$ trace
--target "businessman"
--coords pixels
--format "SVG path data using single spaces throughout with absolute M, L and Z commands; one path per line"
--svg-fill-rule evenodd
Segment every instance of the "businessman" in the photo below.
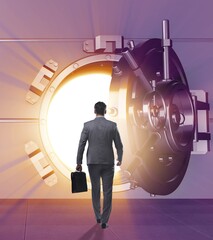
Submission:
M 114 162 L 113 141 L 117 152 L 117 165 L 120 166 L 122 162 L 123 147 L 117 127 L 116 123 L 108 120 L 103 116 L 106 114 L 106 107 L 105 103 L 101 102 L 97 102 L 94 107 L 94 112 L 96 115 L 95 119 L 85 123 L 82 131 L 79 143 L 77 155 L 77 162 L 76 171 L 82 171 L 82 160 L 85 146 L 88 141 L 87 158 L 87 163 L 92 186 L 92 199 L 93 207 L 97 223 L 101 223 L 101 227 L 104 228 L 108 227 L 108 221 L 110 216 L 112 205 L 112 189 L 114 173 Z M 103 190 L 103 208 L 101 212 L 100 193 L 100 180 L 102 180 Z

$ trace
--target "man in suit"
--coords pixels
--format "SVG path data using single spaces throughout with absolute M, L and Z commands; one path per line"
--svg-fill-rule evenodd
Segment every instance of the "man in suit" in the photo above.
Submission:
M 93 120 L 85 123 L 82 131 L 79 143 L 77 155 L 77 162 L 76 171 L 82 171 L 82 160 L 85 146 L 88 141 L 87 158 L 87 163 L 92 186 L 92 199 L 93 207 L 97 223 L 101 223 L 101 227 L 104 228 L 108 227 L 108 221 L 110 216 L 112 205 L 112 189 L 114 173 L 114 164 L 113 141 L 117 152 L 117 166 L 120 166 L 122 162 L 123 147 L 117 127 L 116 123 L 108 120 L 103 116 L 106 114 L 106 107 L 105 103 L 101 102 L 97 102 L 94 107 L 94 111 L 97 117 Z M 100 181 L 102 178 L 103 192 L 103 210 L 101 214 L 100 193 Z

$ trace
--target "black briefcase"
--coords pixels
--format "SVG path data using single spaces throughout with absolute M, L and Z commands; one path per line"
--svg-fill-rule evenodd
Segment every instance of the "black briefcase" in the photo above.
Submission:
M 84 192 L 88 190 L 87 185 L 86 176 L 85 172 L 72 172 L 71 175 L 71 189 L 72 193 L 75 193 Z

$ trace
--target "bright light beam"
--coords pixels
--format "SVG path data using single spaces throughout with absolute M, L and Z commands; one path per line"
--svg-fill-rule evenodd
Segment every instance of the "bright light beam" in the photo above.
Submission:
M 65 166 L 71 170 L 75 169 L 78 144 L 80 137 L 81 132 L 83 128 L 83 123 L 87 121 L 91 120 L 95 118 L 94 111 L 94 104 L 99 101 L 104 101 L 107 105 L 109 97 L 109 91 L 111 79 L 111 76 L 107 74 L 88 74 L 71 79 L 65 84 L 60 88 L 54 96 L 48 109 L 47 128 L 49 140 L 53 148 L 59 159 L 63 162 Z M 86 165 L 85 152 L 83 160 L 83 170 L 86 171 L 87 169 Z

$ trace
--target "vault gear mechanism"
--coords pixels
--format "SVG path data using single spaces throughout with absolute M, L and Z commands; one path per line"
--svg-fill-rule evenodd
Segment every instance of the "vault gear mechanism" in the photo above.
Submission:
M 207 145 L 210 138 L 210 133 L 198 133 L 198 116 L 200 110 L 205 112 L 205 117 L 209 107 L 208 103 L 204 102 L 198 104 L 194 99 L 197 99 L 196 91 L 192 94 L 189 89 L 185 73 L 181 64 L 175 52 L 172 47 L 172 42 L 169 36 L 169 20 L 163 20 L 163 35 L 162 39 L 151 39 L 141 44 L 134 46 L 134 42 L 130 41 L 129 47 L 122 50 L 122 57 L 119 62 L 114 64 L 110 92 L 110 104 L 111 108 L 116 109 L 116 115 L 112 118 L 118 122 L 119 128 L 126 132 L 126 137 L 130 140 L 123 145 L 127 147 L 131 144 L 131 151 L 126 158 L 131 158 L 131 162 L 123 160 L 123 168 L 129 171 L 131 175 L 132 187 L 137 186 L 141 187 L 151 194 L 156 195 L 166 195 L 172 193 L 180 184 L 186 172 L 191 153 L 194 145 L 200 141 L 205 141 Z

